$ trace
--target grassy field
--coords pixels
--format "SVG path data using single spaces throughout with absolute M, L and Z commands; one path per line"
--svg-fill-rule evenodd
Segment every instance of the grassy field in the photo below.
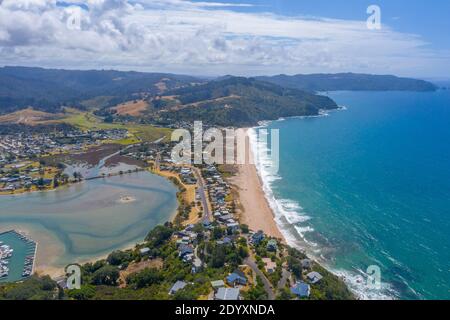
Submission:
M 93 114 L 89 112 L 83 112 L 73 109 L 66 109 L 68 115 L 60 121 L 73 125 L 83 130 L 121 129 L 126 129 L 131 135 L 130 137 L 114 142 L 119 143 L 124 145 L 136 143 L 140 141 L 148 142 L 152 142 L 161 138 L 165 137 L 166 142 L 170 139 L 171 129 L 155 127 L 148 125 L 132 124 L 110 123 L 106 123 L 104 122 Z

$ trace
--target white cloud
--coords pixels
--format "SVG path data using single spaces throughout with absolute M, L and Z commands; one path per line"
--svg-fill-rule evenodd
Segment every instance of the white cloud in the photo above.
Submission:
M 266 13 L 235 12 L 232 7 L 249 7 L 246 3 L 239 4 L 185 1 L 181 0 L 110 0 L 66 1 L 70 3 L 88 4 L 89 10 L 81 10 L 81 30 L 68 28 L 66 23 L 71 14 L 69 8 L 57 5 L 57 0 L 5 0 L 0 7 L 0 65 L 41 65 L 46 67 L 135 69 L 149 71 L 163 71 L 198 74 L 262 74 L 354 71 L 358 72 L 391 73 L 406 75 L 438 75 L 448 73 L 449 55 L 427 49 L 427 43 L 415 35 L 399 33 L 385 26 L 380 31 L 368 30 L 365 21 L 353 21 L 303 17 L 287 17 Z

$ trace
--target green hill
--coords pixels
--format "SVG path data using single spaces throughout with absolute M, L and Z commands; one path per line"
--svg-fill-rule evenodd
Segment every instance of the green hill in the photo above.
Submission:
M 7 113 L 26 108 L 30 106 L 36 109 L 49 112 L 58 112 L 62 106 L 69 106 L 81 108 L 90 108 L 94 100 L 101 101 L 101 107 L 112 105 L 135 98 L 137 96 L 145 94 L 156 94 L 188 84 L 200 81 L 194 77 L 159 73 L 124 72 L 109 70 L 89 70 L 85 71 L 73 70 L 63 70 L 21 67 L 2 67 L 0 71 L 0 113 Z
M 259 81 L 253 78 L 227 77 L 222 80 L 212 81 L 205 84 L 170 91 L 166 94 L 174 96 L 181 104 L 168 112 L 162 111 L 161 115 L 168 121 L 188 121 L 201 120 L 205 123 L 224 126 L 252 126 L 263 120 L 275 120 L 282 117 L 317 115 L 321 109 L 337 109 L 336 103 L 328 97 L 321 96 L 295 89 L 288 89 L 270 83 Z

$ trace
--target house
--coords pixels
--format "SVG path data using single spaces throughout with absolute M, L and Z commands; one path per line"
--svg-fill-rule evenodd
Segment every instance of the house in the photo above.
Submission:
M 215 299 L 218 300 L 239 300 L 239 289 L 237 288 L 224 288 L 222 287 L 221 289 L 220 287 L 215 295 Z
M 277 241 L 273 239 L 272 239 L 268 241 L 266 248 L 269 251 L 276 252 L 278 248 L 277 247 Z
M 182 256 L 182 260 L 185 262 L 189 263 L 193 261 L 194 259 L 194 254 L 192 253 L 187 253 L 189 254 L 184 254 L 186 255 Z
M 216 291 L 220 288 L 226 287 L 225 286 L 225 284 L 223 280 L 217 280 L 215 281 L 211 281 L 211 286 L 213 287 L 214 291 Z
M 310 285 L 302 281 L 298 281 L 292 288 L 291 286 L 291 292 L 301 298 L 308 297 L 309 297 L 310 293 Z
M 251 240 L 251 241 L 254 245 L 258 245 L 264 238 L 264 234 L 263 231 L 259 230 L 261 231 L 259 231 L 252 235 Z
M 239 228 L 239 223 L 235 222 L 229 222 L 231 223 L 227 223 L 227 225 L 226 225 L 229 230 L 231 230 L 231 232 L 234 232 L 238 230 Z
M 204 218 L 202 222 L 203 226 L 203 227 L 208 228 L 212 227 L 211 226 L 211 222 L 206 218 L 205 219 Z
M 223 215 L 218 218 L 219 220 L 223 222 L 227 222 L 229 220 L 233 219 L 233 216 L 228 214 L 229 215 Z
M 311 261 L 310 259 L 304 259 L 302 260 L 301 261 L 301 265 L 303 269 L 310 269 L 311 267 L 312 262 Z
M 193 254 L 194 252 L 193 248 L 191 246 L 183 244 L 181 244 L 178 249 L 179 251 L 179 257 L 183 258 L 187 255 Z
M 277 267 L 276 263 L 274 262 L 269 258 L 262 258 L 262 262 L 263 261 L 265 265 L 265 269 L 268 274 L 272 273 L 276 271 L 276 267 Z
M 144 256 L 149 254 L 150 252 L 150 248 L 146 247 L 139 249 L 139 252 L 141 256 Z
M 65 290 L 66 289 L 68 289 L 67 280 L 65 279 L 60 279 L 56 281 L 59 287 Z
M 171 288 L 169 291 L 169 294 L 172 295 L 174 294 L 178 291 L 184 288 L 187 284 L 186 282 L 182 281 L 177 281 Z
M 235 271 L 226 277 L 226 282 L 231 286 L 242 285 L 246 285 L 247 283 L 247 279 L 245 275 L 242 271 L 238 270 L 235 270 Z
M 222 241 L 224 245 L 227 245 L 232 244 L 233 240 L 229 237 L 225 237 Z
M 314 271 L 309 273 L 306 276 L 309 281 L 313 284 L 314 284 L 320 281 L 323 277 L 320 273 Z

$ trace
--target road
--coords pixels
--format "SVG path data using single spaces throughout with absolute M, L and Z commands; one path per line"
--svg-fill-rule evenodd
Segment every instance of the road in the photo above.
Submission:
M 291 275 L 289 271 L 287 271 L 284 267 L 282 270 L 282 276 L 278 284 L 278 289 L 283 289 L 286 285 L 287 282 Z
M 244 260 L 244 263 L 248 265 L 256 274 L 256 275 L 260 277 L 260 278 L 263 283 L 263 285 L 268 297 L 268 300 L 275 300 L 275 295 L 273 291 L 273 288 L 270 282 L 266 277 L 262 271 L 258 268 L 255 262 L 252 257 L 249 257 Z
M 204 211 L 204 215 L 206 219 L 211 222 L 213 221 L 211 212 L 210 211 L 208 205 L 206 192 L 202 177 L 199 169 L 194 167 L 193 168 L 194 172 L 197 179 L 198 185 L 198 189 L 197 189 L 201 199 L 202 204 Z

